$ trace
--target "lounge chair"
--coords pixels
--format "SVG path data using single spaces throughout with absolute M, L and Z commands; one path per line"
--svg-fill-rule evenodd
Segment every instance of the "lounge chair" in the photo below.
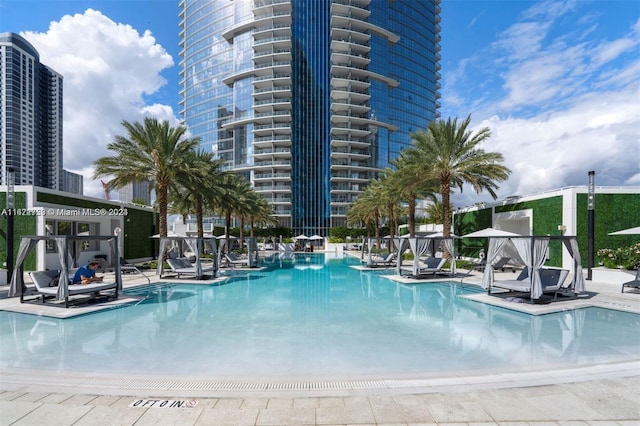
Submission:
M 396 252 L 391 252 L 384 256 L 379 254 L 371 256 L 368 261 L 366 265 L 368 267 L 375 267 L 382 266 L 389 267 L 395 265 L 395 261 L 397 254 Z
M 569 273 L 567 269 L 547 268 L 541 268 L 539 271 L 542 287 L 543 294 L 548 294 L 552 293 L 554 296 L 555 301 L 558 295 L 567 293 L 568 288 L 562 286 Z M 530 280 L 527 267 L 526 266 L 515 280 L 498 280 L 493 282 L 491 288 L 498 288 L 515 292 L 531 293 L 531 280 Z
M 45 298 L 48 296 L 56 297 L 58 293 L 58 287 L 56 284 L 59 276 L 59 272 L 54 270 L 48 271 L 37 271 L 29 273 L 30 277 L 36 288 L 35 292 L 42 295 L 42 303 L 45 303 Z M 69 296 L 82 294 L 88 294 L 93 295 L 105 290 L 115 290 L 115 297 L 117 298 L 117 282 L 96 282 L 88 284 L 68 284 L 68 292 Z M 65 297 L 65 307 L 68 307 L 69 297 Z
M 640 268 L 637 269 L 636 275 L 634 280 L 629 281 L 622 284 L 621 292 L 624 292 L 625 287 L 640 289 Z
M 121 256 L 119 259 L 121 274 L 134 273 L 142 273 L 135 265 L 129 262 Z
M 193 275 L 199 278 L 195 266 L 191 264 L 189 260 L 185 258 L 168 258 L 167 261 L 172 271 L 180 278 L 181 275 Z M 214 272 L 214 267 L 202 267 L 202 274 Z
M 435 275 L 442 270 L 443 267 L 446 262 L 445 258 L 431 256 L 426 258 L 424 262 L 420 262 L 417 276 L 419 276 L 431 274 Z
M 497 263 L 492 264 L 493 269 L 497 271 L 498 270 L 504 272 L 507 267 L 506 265 L 511 261 L 511 257 L 503 257 L 496 262 Z M 486 267 L 486 261 L 484 258 L 483 260 L 475 264 L 473 267 L 474 270 L 483 271 Z M 512 271 L 515 272 L 515 268 L 511 267 Z
M 237 265 L 250 267 L 250 258 L 240 257 L 234 253 L 228 253 L 224 255 L 228 265 L 232 267 L 233 267 Z

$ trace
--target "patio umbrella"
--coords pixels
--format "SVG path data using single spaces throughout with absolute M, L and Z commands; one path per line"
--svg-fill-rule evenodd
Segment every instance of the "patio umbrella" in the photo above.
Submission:
M 176 233 L 172 231 L 168 231 L 167 233 L 167 237 L 186 237 L 186 235 L 178 233 Z M 149 237 L 150 238 L 156 238 L 156 239 L 160 238 L 160 234 L 155 234 Z
M 609 233 L 608 235 L 636 235 L 640 234 L 640 226 L 638 227 L 630 228 L 614 232 Z
M 303 234 L 300 235 L 295 237 L 294 236 L 294 240 L 310 239 L 308 237 Z
M 314 235 L 310 237 L 309 236 L 309 240 L 323 240 L 323 237 L 320 236 L 316 234 L 317 235 Z
M 490 227 L 461 236 L 464 238 L 473 238 L 502 237 L 521 236 L 521 234 L 513 233 L 514 232 L 505 231 L 493 228 Z

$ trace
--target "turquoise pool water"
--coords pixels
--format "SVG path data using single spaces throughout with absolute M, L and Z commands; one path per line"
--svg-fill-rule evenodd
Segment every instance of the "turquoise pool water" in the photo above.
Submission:
M 302 254 L 294 261 L 272 261 L 268 270 L 239 275 L 224 283 L 212 285 L 167 284 L 129 291 L 147 297 L 138 304 L 63 320 L 0 311 L 0 368 L 22 368 L 77 372 L 181 375 L 224 378 L 380 376 L 431 374 L 452 374 L 496 368 L 514 371 L 535 370 L 559 366 L 575 366 L 640 358 L 640 315 L 605 309 L 591 308 L 538 316 L 532 316 L 456 297 L 475 290 L 456 283 L 439 283 L 403 285 L 384 278 L 385 271 L 359 271 L 348 266 L 360 262 L 350 257 L 330 259 L 321 254 Z

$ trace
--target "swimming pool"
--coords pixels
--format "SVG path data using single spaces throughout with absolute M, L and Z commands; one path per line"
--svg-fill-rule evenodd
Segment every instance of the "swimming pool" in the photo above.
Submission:
M 452 282 L 406 285 L 387 280 L 384 272 L 358 270 L 348 267 L 360 261 L 349 257 L 330 259 L 321 254 L 300 254 L 292 261 L 273 261 L 267 270 L 240 274 L 223 283 L 210 285 L 165 284 L 127 291 L 146 298 L 137 304 L 63 320 L 0 311 L 0 368 L 21 369 L 42 369 L 64 372 L 182 375 L 219 378 L 334 377 L 411 377 L 418 374 L 449 375 L 496 369 L 523 371 L 570 366 L 584 366 L 606 362 L 636 360 L 640 357 L 640 315 L 607 309 L 590 308 L 533 316 L 457 297 L 478 290 Z

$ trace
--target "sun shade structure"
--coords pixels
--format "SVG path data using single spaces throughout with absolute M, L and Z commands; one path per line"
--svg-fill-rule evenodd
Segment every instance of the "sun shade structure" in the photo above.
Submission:
M 183 253 L 184 246 L 185 244 L 195 257 L 194 274 L 197 278 L 203 277 L 203 268 L 200 260 L 206 245 L 213 257 L 213 265 L 212 269 L 214 278 L 217 272 L 216 251 L 216 237 L 196 237 L 174 236 L 170 237 L 161 237 L 160 242 L 158 258 L 158 264 L 156 274 L 162 277 L 164 270 L 164 262 L 162 261 L 166 252 L 177 249 L 179 253 Z
M 521 279 L 500 281 L 494 281 L 494 268 L 485 268 L 482 285 L 490 295 L 492 287 L 507 288 L 515 287 L 529 292 L 531 301 L 539 299 L 545 291 L 543 281 L 544 269 L 544 264 L 547 259 L 550 240 L 561 240 L 572 258 L 572 266 L 569 272 L 574 274 L 567 290 L 575 295 L 585 291 L 585 283 L 582 270 L 581 259 L 578 247 L 577 237 L 573 236 L 516 236 L 496 237 L 489 237 L 489 247 L 486 260 L 489 265 L 502 256 L 505 248 L 509 245 L 513 246 L 524 263 L 527 270 L 527 276 Z
M 398 252 L 397 273 L 402 276 L 403 254 L 408 250 L 413 254 L 414 258 L 412 262 L 412 271 L 411 276 L 416 277 L 420 277 L 425 269 L 425 265 L 420 258 L 426 255 L 429 258 L 438 258 L 436 253 L 447 251 L 450 255 L 450 259 L 449 274 L 453 276 L 457 273 L 454 246 L 454 240 L 455 236 L 444 237 L 441 233 L 431 235 L 409 238 L 402 238 Z M 439 272 L 442 267 L 441 260 L 438 260 L 438 264 L 433 267 L 438 271 L 427 271 L 431 273 Z
M 361 248 L 361 261 L 371 267 L 378 266 L 380 259 L 386 259 L 390 253 L 396 253 L 400 245 L 400 238 L 398 237 L 391 238 L 389 235 L 384 237 L 367 237 L 363 238 Z
M 640 235 L 640 226 L 638 227 L 630 228 L 614 232 L 609 233 L 608 235 Z
M 463 234 L 462 238 L 477 238 L 498 237 L 521 236 L 520 234 L 493 228 L 490 227 L 464 235 Z
M 56 300 L 64 300 L 68 302 L 69 292 L 69 264 L 72 267 L 76 266 L 80 245 L 85 241 L 104 241 L 109 242 L 114 259 L 120 259 L 119 251 L 118 236 L 96 236 L 74 235 L 62 235 L 58 236 L 23 236 L 18 250 L 15 269 L 12 276 L 8 293 L 9 297 L 14 297 L 19 296 L 21 303 L 24 301 L 23 296 L 26 291 L 26 287 L 24 281 L 24 262 L 27 257 L 40 241 L 50 241 L 54 243 L 59 257 L 60 265 L 60 271 L 57 289 Z M 115 295 L 122 291 L 122 284 L 120 264 L 117 260 L 115 263 Z
M 228 238 L 223 238 L 219 240 L 218 255 L 218 265 L 223 265 L 227 259 L 226 255 L 237 249 L 241 250 L 246 243 L 247 251 L 247 266 L 252 267 L 257 267 L 259 260 L 259 253 L 257 241 L 255 237 L 246 237 L 240 238 L 231 236 Z

